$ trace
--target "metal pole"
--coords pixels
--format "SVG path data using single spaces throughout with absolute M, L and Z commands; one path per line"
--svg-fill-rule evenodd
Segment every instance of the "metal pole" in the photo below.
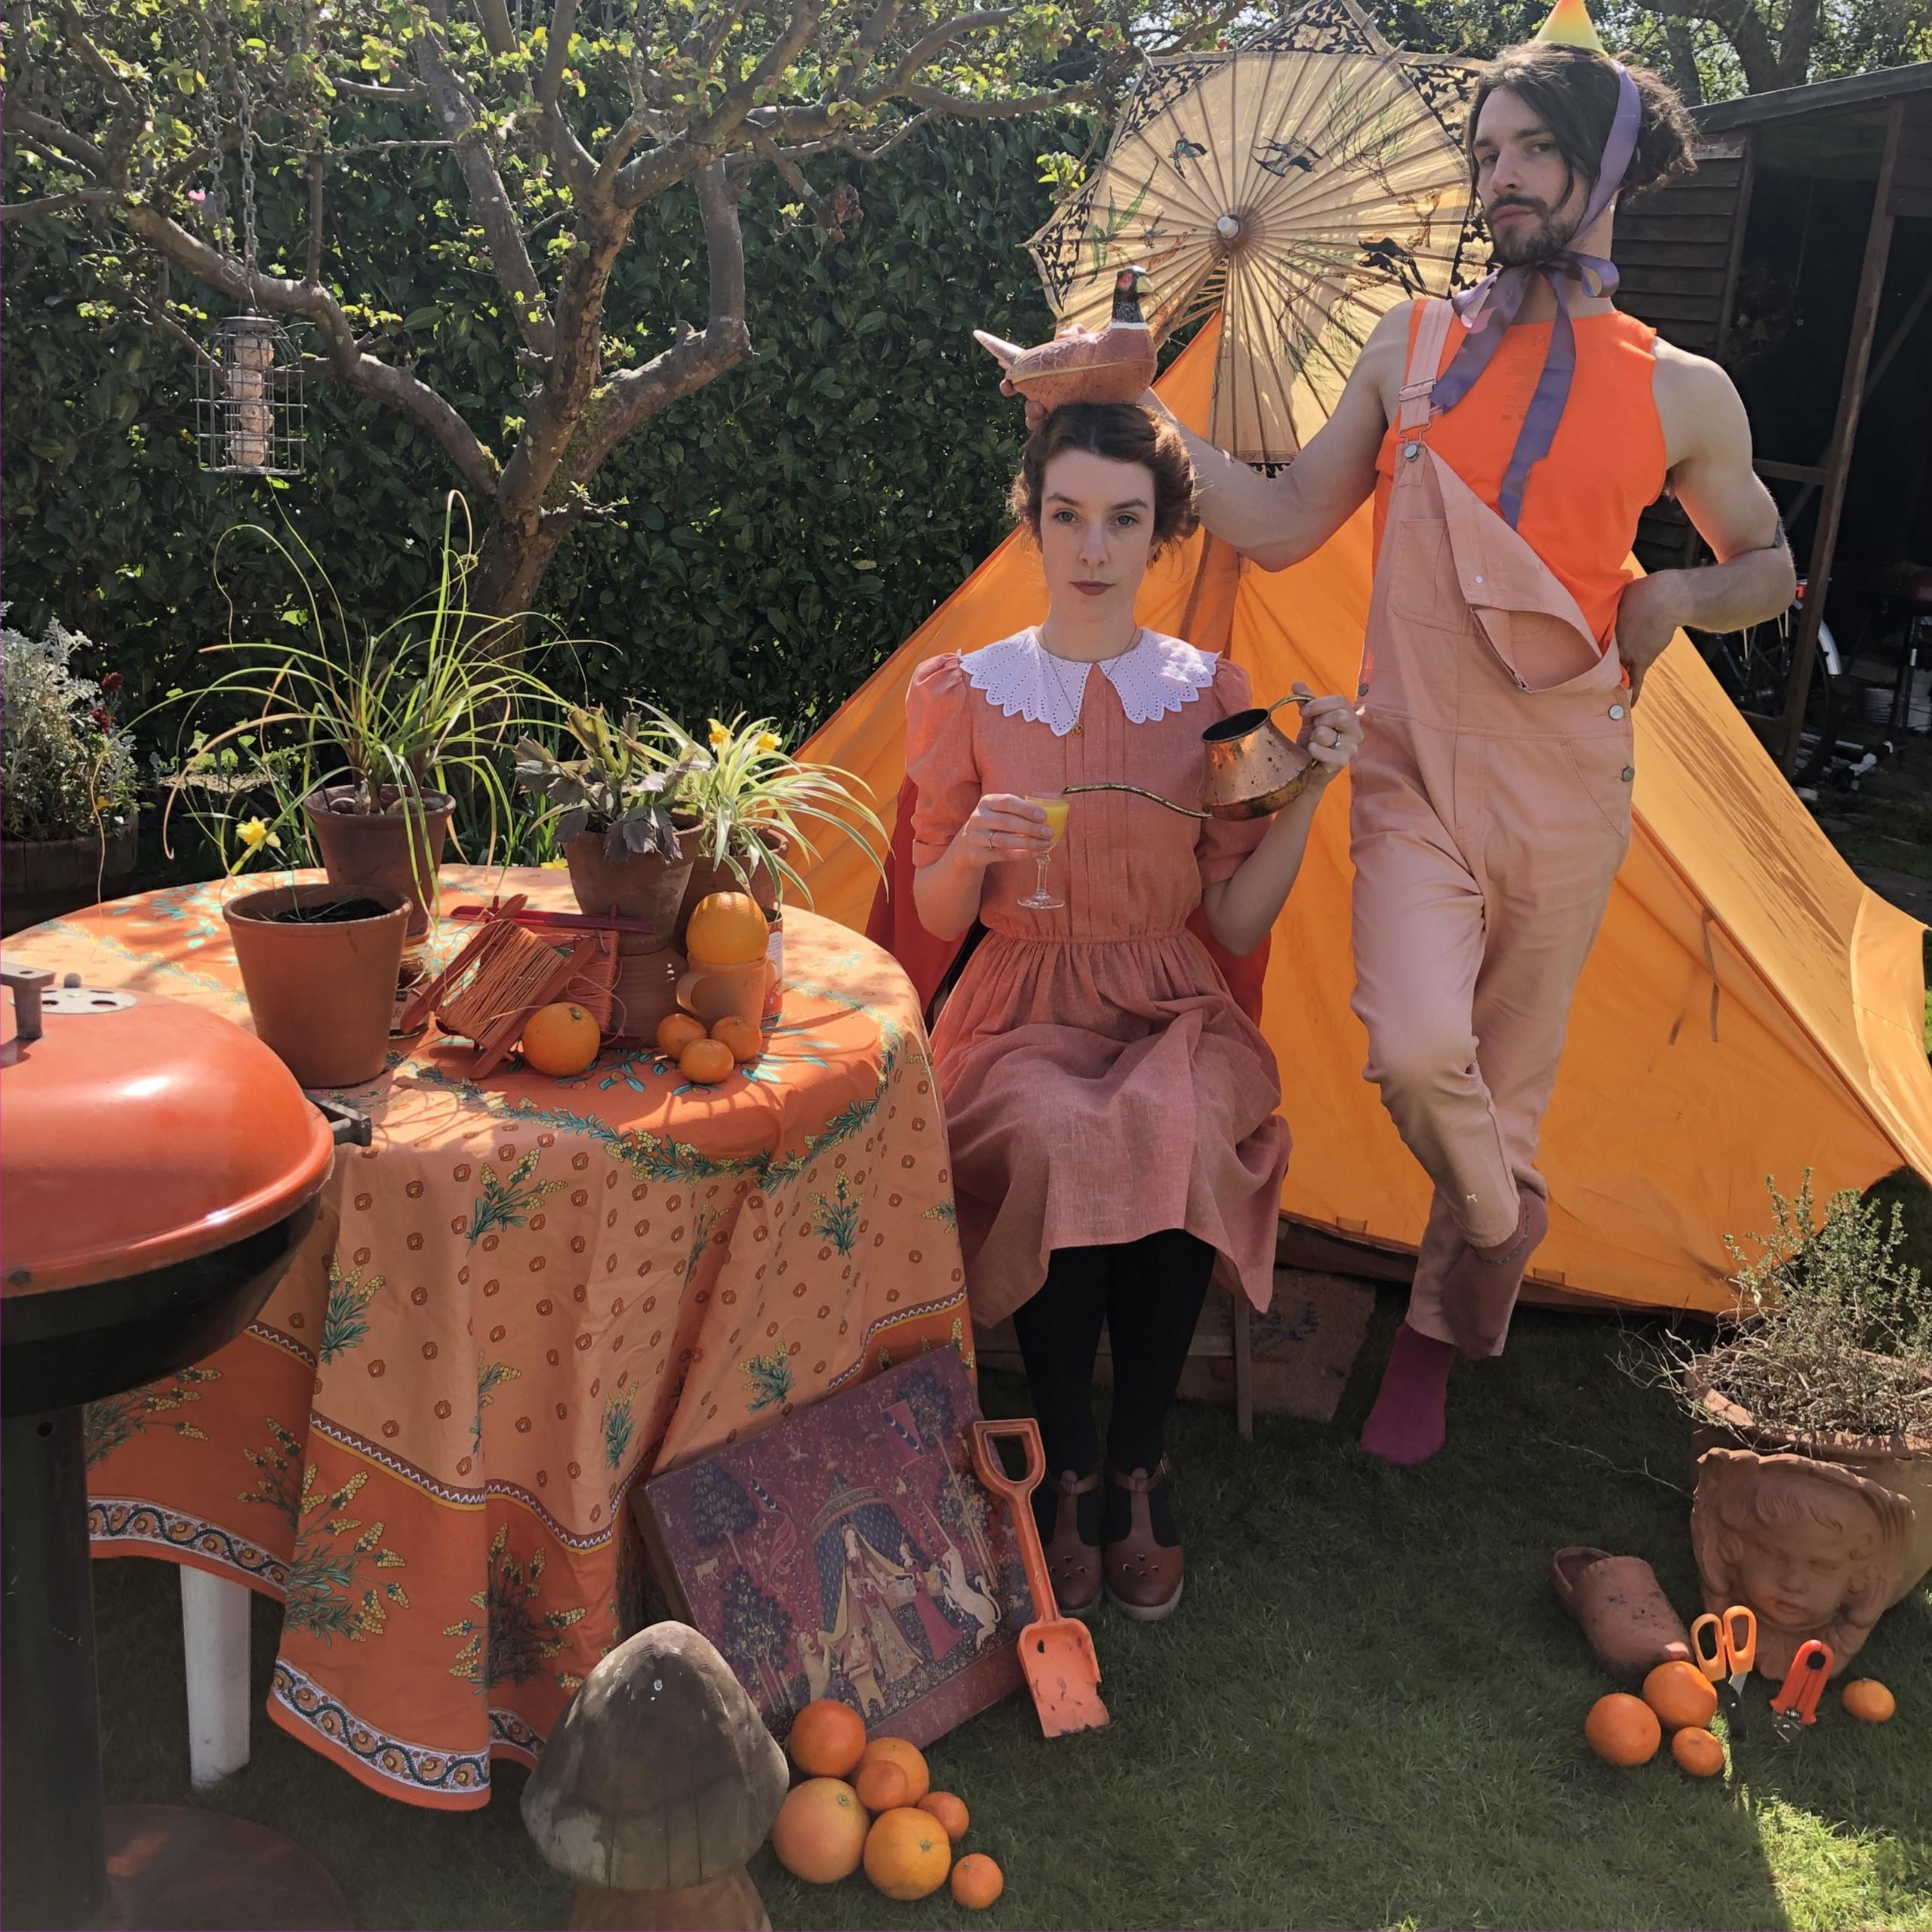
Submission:
M 1800 755 L 1802 721 L 1832 563 L 1893 232 L 1894 220 L 1890 204 L 1903 120 L 1904 102 L 1894 100 L 1888 118 L 1860 285 L 1854 309 L 1852 331 L 1816 529 L 1807 570 L 1807 586 L 1794 644 L 1794 657 L 1782 724 L 1781 764 L 1788 777 L 1795 771 Z

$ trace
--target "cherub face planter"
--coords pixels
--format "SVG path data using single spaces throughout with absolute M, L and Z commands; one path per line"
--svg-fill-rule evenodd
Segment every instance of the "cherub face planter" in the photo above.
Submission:
M 1878 1617 L 1897 1595 L 1912 1504 L 1897 1493 L 1838 1465 L 1794 1455 L 1714 1447 L 1701 1457 L 1690 1530 L 1706 1608 L 1718 1613 L 1733 1603 L 1748 1604 L 1759 1621 L 1759 1674 L 1781 1681 L 1798 1647 L 1808 1638 L 1820 1638 L 1832 1648 L 1835 1677 L 1865 1641 Z

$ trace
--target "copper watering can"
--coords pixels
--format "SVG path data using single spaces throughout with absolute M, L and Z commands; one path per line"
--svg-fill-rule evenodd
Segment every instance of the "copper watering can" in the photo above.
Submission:
M 1069 786 L 1066 794 L 1103 791 L 1123 791 L 1150 799 L 1172 811 L 1198 820 L 1243 820 L 1271 815 L 1291 803 L 1306 789 L 1315 762 L 1308 752 L 1273 723 L 1272 714 L 1282 706 L 1311 702 L 1313 694 L 1295 692 L 1266 707 L 1254 707 L 1229 715 L 1201 734 L 1207 757 L 1198 811 L 1184 806 L 1141 787 L 1119 782 Z

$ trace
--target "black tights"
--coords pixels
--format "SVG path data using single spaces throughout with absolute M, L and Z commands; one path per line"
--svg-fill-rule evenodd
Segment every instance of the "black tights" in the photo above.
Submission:
M 1208 1287 L 1215 1251 L 1209 1244 L 1183 1229 L 1167 1229 L 1127 1244 L 1054 1250 L 1042 1287 L 1015 1312 L 1014 1324 L 1041 1433 L 1049 1478 L 1069 1470 L 1081 1477 L 1094 1471 L 1102 1459 L 1091 1407 L 1094 1374 L 1102 1321 L 1108 1328 L 1115 1382 L 1105 1460 L 1124 1474 L 1158 1465 L 1166 1421 Z M 1129 1493 L 1103 1481 L 1100 1491 L 1079 1499 L 1079 1523 L 1084 1540 L 1112 1542 L 1128 1531 Z M 1149 1499 L 1157 1539 L 1170 1544 L 1177 1540 L 1164 1490 Z M 1057 1496 L 1044 1484 L 1035 1495 L 1044 1534 L 1051 1532 Z

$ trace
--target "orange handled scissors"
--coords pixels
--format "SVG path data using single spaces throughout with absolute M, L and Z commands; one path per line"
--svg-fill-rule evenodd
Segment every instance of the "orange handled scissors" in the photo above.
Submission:
M 1699 1617 L 1691 1626 L 1690 1634 L 1693 1654 L 1700 1669 L 1715 1684 L 1727 1679 L 1732 1703 L 1731 1724 L 1735 1730 L 1742 1711 L 1745 1690 L 1757 1659 L 1758 1627 L 1755 1614 L 1747 1605 L 1732 1605 L 1719 1615 L 1709 1612 Z

